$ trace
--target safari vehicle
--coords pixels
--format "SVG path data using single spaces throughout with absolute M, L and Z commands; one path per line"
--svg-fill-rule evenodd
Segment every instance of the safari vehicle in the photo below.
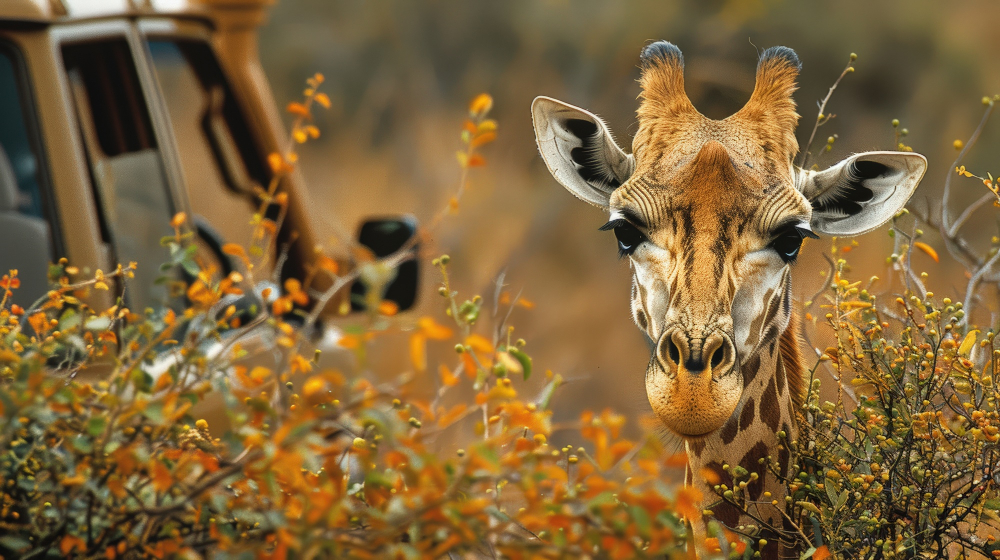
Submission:
M 157 265 L 168 257 L 159 240 L 172 232 L 170 218 L 180 211 L 190 216 L 200 250 L 224 272 L 233 265 L 221 250 L 223 243 L 251 244 L 250 221 L 259 203 L 254 187 L 269 184 L 273 175 L 266 155 L 281 151 L 288 138 L 257 56 L 257 32 L 271 0 L 2 0 L 0 10 L 0 270 L 18 269 L 21 282 L 15 301 L 25 307 L 46 293 L 48 263 L 64 258 L 83 271 L 112 270 L 120 263 L 140 263 L 128 291 L 94 292 L 90 305 L 99 309 L 110 306 L 120 294 L 132 310 L 162 305 L 166 296 Z M 315 253 L 315 229 L 303 197 L 304 187 L 298 174 L 283 177 L 278 190 L 288 195 L 288 210 L 267 264 L 279 279 L 302 276 Z M 411 221 L 390 219 L 369 222 L 360 227 L 363 242 L 379 257 L 397 249 L 415 231 Z M 405 262 L 389 292 L 402 311 L 413 304 L 417 274 L 415 261 Z

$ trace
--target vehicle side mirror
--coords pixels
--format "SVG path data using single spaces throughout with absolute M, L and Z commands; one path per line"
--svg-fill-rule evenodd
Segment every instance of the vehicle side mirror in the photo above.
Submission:
M 412 216 L 406 216 L 398 218 L 389 218 L 364 221 L 359 229 L 358 238 L 359 244 L 371 250 L 375 257 L 380 258 L 390 256 L 402 248 L 417 234 L 417 222 Z M 405 311 L 413 307 L 416 301 L 419 281 L 419 266 L 416 258 L 411 258 L 398 265 L 395 276 L 386 287 L 382 299 L 396 304 L 399 311 Z M 356 280 L 351 287 L 351 311 L 361 311 L 365 309 L 365 302 L 368 286 L 360 280 Z M 414 248 L 414 253 L 419 254 L 419 243 Z

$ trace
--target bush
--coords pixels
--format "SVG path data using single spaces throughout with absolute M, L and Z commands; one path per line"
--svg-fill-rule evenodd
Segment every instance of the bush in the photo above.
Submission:
M 28 310 L 9 303 L 18 282 L 15 270 L 3 278 L 0 308 L 0 530 L 0 553 L 5 557 L 262 557 L 415 558 L 479 552 L 508 557 L 671 557 L 684 553 L 686 529 L 680 515 L 697 515 L 698 495 L 664 482 L 663 474 L 683 464 L 683 458 L 665 456 L 655 436 L 634 443 L 619 436 L 625 418 L 609 411 L 584 414 L 575 429 L 586 446 L 557 449 L 547 442 L 552 430 L 550 403 L 563 378 L 547 371 L 545 389 L 532 399 L 521 397 L 519 387 L 536 369 L 520 340 L 512 340 L 511 309 L 526 302 L 497 290 L 493 323 L 485 337 L 483 298 L 460 299 L 449 283 L 447 255 L 432 262 L 441 271 L 444 319 L 421 316 L 412 327 L 408 349 L 414 368 L 380 385 L 360 375 L 321 368 L 310 338 L 320 311 L 357 277 L 369 279 L 368 326 L 345 335 L 339 345 L 357 350 L 391 327 L 395 307 L 377 297 L 388 275 L 372 273 L 411 255 L 413 246 L 381 261 L 358 249 L 350 268 L 320 257 L 311 278 L 326 275 L 328 290 L 316 293 L 309 282 L 288 278 L 279 291 L 253 277 L 280 224 L 264 218 L 268 205 L 288 203 L 278 188 L 280 176 L 293 168 L 295 152 L 270 156 L 277 177 L 262 195 L 253 247 L 226 246 L 223 251 L 242 262 L 242 270 L 221 278 L 200 260 L 182 214 L 174 218 L 175 235 L 163 240 L 172 260 L 163 268 L 179 299 L 169 308 L 139 312 L 120 305 L 99 312 L 83 303 L 89 292 L 129 283 L 136 264 L 80 281 L 80 272 L 64 261 L 51 266 L 52 291 Z M 482 95 L 473 102 L 463 133 L 462 188 L 469 169 L 486 163 L 478 149 L 496 136 L 496 123 L 486 117 L 492 100 Z M 291 146 L 319 135 L 308 123 L 313 107 L 325 104 L 318 75 L 310 80 L 304 101 L 288 106 L 295 118 Z M 426 345 L 454 344 L 456 364 L 427 368 Z M 471 386 L 474 401 L 445 407 L 440 399 L 457 385 Z M 221 396 L 228 425 L 211 425 L 201 415 Z M 466 447 L 436 454 L 432 442 L 448 430 Z M 420 399 L 417 387 L 438 384 L 434 400 Z M 443 214 L 457 209 L 462 187 Z M 189 281 L 172 280 L 175 270 L 187 272 Z M 724 550 L 732 537 L 717 532 Z

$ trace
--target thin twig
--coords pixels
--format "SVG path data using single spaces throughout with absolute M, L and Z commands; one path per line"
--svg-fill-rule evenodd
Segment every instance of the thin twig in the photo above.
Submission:
M 840 75 L 831 87 L 825 97 L 819 105 L 819 111 L 808 141 L 805 146 L 799 166 L 802 169 L 806 169 L 810 153 L 810 149 L 815 138 L 816 133 L 819 127 L 829 121 L 831 117 L 825 114 L 825 108 L 828 102 L 841 81 L 847 74 L 854 71 L 853 64 L 856 57 L 852 54 L 851 59 Z

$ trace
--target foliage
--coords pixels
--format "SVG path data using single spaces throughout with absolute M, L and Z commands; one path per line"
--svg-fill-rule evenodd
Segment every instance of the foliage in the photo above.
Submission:
M 697 515 L 699 496 L 663 481 L 684 459 L 666 456 L 654 436 L 633 443 L 619 436 L 625 418 L 610 411 L 584 414 L 573 426 L 552 426 L 550 404 L 563 379 L 549 371 L 541 394 L 525 399 L 520 386 L 536 369 L 521 340 L 512 340 L 511 310 L 532 305 L 503 291 L 498 282 L 489 333 L 484 335 L 484 300 L 478 296 L 462 301 L 449 280 L 447 255 L 433 261 L 442 274 L 445 326 L 438 317 L 390 320 L 397 310 L 379 297 L 395 264 L 413 256 L 415 241 L 388 258 L 376 259 L 360 247 L 348 247 L 352 260 L 345 264 L 320 255 L 308 277 L 275 283 L 260 277 L 289 200 L 280 189 L 280 177 L 295 168 L 295 146 L 320 134 L 310 122 L 313 105 L 327 106 L 320 75 L 310 78 L 304 102 L 288 105 L 295 119 L 287 152 L 269 157 L 276 179 L 263 190 L 251 248 L 227 245 L 223 249 L 243 266 L 224 278 L 200 257 L 182 214 L 174 218 L 175 235 L 162 240 L 172 257 L 164 270 L 179 299 L 163 309 L 131 310 L 121 297 L 110 309 L 95 310 L 86 303 L 93 290 L 126 289 L 136 264 L 83 280 L 80 271 L 63 261 L 51 267 L 52 290 L 27 310 L 9 303 L 19 282 L 15 270 L 3 277 L 0 326 L 0 554 L 7 558 L 104 557 L 416 558 L 479 552 L 508 557 L 671 557 L 684 553 L 686 529 L 680 515 Z M 408 329 L 412 369 L 379 384 L 363 373 L 326 368 L 312 342 L 318 316 L 350 283 L 359 278 L 368 284 L 366 324 L 339 339 L 344 351 L 363 353 L 375 337 Z M 484 94 L 474 100 L 462 133 L 461 187 L 441 215 L 456 211 L 469 169 L 486 164 L 478 149 L 496 137 L 496 122 L 486 118 L 493 100 Z M 455 363 L 427 367 L 427 345 L 455 344 Z M 547 442 L 555 429 L 577 432 L 581 446 L 557 448 Z M 435 441 L 446 432 L 465 447 L 442 452 Z M 421 398 L 418 387 L 439 386 L 432 400 Z M 454 402 L 452 389 L 470 394 L 471 402 Z M 218 415 L 210 426 L 204 414 Z
M 890 260 L 905 289 L 898 297 L 889 290 L 876 295 L 879 278 L 873 277 L 867 282 L 851 281 L 846 259 L 838 259 L 833 265 L 824 304 L 826 324 L 831 328 L 835 344 L 827 348 L 813 370 L 798 440 L 787 443 L 795 452 L 794 477 L 788 481 L 788 509 L 803 547 L 815 547 L 844 558 L 1000 557 L 996 536 L 1000 523 L 1000 390 L 994 382 L 1000 357 L 993 327 L 983 333 L 972 327 L 964 304 L 926 290 L 927 275 L 911 270 L 909 244 L 938 262 L 939 256 L 930 244 L 915 240 L 923 233 L 915 224 L 908 235 L 895 222 L 891 233 L 898 245 Z M 817 369 L 826 367 L 840 384 L 835 402 L 821 400 Z M 940 228 L 950 251 L 957 247 L 958 229 Z M 991 177 L 982 181 L 990 191 L 982 199 L 995 201 L 996 187 Z M 993 265 L 996 249 L 980 261 L 979 271 Z M 962 176 L 974 177 L 957 162 L 955 170 Z M 994 99 L 985 98 L 986 116 L 992 111 Z M 975 298 L 975 283 L 970 283 L 967 300 Z M 943 223 L 949 223 L 946 197 Z M 955 141 L 956 150 L 966 148 L 965 142 Z M 974 144 L 978 129 L 967 145 Z

